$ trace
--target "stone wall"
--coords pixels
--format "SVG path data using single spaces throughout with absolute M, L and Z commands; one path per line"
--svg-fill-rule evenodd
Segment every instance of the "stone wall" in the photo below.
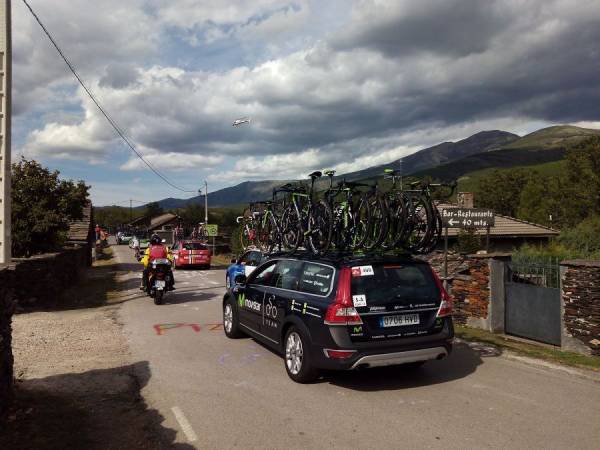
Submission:
M 89 246 L 84 246 L 65 249 L 59 253 L 40 255 L 25 259 L 14 259 L 10 265 L 0 268 L 0 421 L 5 415 L 12 396 L 13 380 L 13 360 L 11 344 L 11 328 L 12 316 L 17 306 L 21 309 L 42 308 L 56 306 L 62 293 L 77 281 L 85 268 L 89 266 L 89 260 L 90 250 Z
M 600 357 L 600 261 L 571 260 L 561 262 L 562 301 L 563 305 L 563 347 L 572 350 Z
M 78 281 L 83 270 L 89 266 L 91 250 L 87 245 L 79 247 L 67 248 L 60 252 L 34 256 L 30 258 L 14 259 L 10 267 L 14 273 L 14 292 L 18 307 L 23 309 L 52 307 L 57 305 L 64 290 Z
M 505 262 L 510 260 L 510 254 L 499 254 L 495 253 L 478 255 L 465 255 L 454 252 L 448 252 L 448 265 L 447 288 L 454 301 L 454 322 L 461 325 L 467 325 L 492 331 L 503 331 L 504 325 L 504 272 Z M 434 252 L 424 257 L 431 265 L 442 279 L 444 274 L 444 257 L 443 252 Z
M 12 315 L 14 311 L 14 302 L 11 287 L 11 272 L 7 267 L 0 269 L 0 422 L 6 413 L 12 395 L 13 373 L 13 358 L 11 344 L 11 327 Z

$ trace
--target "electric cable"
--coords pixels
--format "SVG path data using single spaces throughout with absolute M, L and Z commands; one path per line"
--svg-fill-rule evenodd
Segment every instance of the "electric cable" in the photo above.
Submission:
M 75 69 L 73 65 L 66 56 L 56 42 L 41 20 L 26 0 L 22 0 L 60 55 L 79 83 L 109 123 L 126 144 L 146 166 L 166 183 L 175 189 L 187 193 L 196 193 L 196 190 L 187 190 L 176 185 L 163 175 L 149 162 L 139 153 L 133 144 L 116 123 L 105 110 L 86 85 Z

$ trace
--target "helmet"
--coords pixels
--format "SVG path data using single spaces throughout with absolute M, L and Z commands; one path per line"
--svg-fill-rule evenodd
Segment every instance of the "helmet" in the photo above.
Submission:
M 157 234 L 153 234 L 151 237 L 150 241 L 151 245 L 159 245 L 163 242 L 162 241 L 161 237 Z

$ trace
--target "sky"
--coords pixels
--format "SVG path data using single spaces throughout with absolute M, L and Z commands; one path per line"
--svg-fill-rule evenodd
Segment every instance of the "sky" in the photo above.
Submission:
M 342 173 L 389 162 L 439 142 L 459 140 L 482 130 L 500 129 L 522 135 L 545 126 L 568 123 L 600 129 L 600 2 L 596 0 L 285 0 L 28 0 L 96 97 L 147 160 L 182 191 L 172 188 L 147 169 L 122 141 L 76 81 L 21 0 L 13 0 L 13 161 L 23 156 L 36 159 L 65 177 L 87 181 L 94 205 L 129 204 L 129 199 L 144 202 L 170 197 L 191 198 L 207 181 L 210 192 L 248 180 L 302 178 L 315 169 L 332 168 Z M 234 119 L 250 116 L 250 124 L 232 127 Z

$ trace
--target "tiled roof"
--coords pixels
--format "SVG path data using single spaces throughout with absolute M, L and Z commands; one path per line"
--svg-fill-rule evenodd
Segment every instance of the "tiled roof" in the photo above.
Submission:
M 70 222 L 69 227 L 67 234 L 67 242 L 87 242 L 89 238 L 92 227 L 93 226 L 91 222 L 92 216 L 92 205 L 90 201 L 84 206 L 83 211 L 83 215 L 82 219 L 75 221 Z
M 151 220 L 149 229 L 153 230 L 171 222 L 176 219 L 177 219 L 178 216 L 174 214 L 170 213 L 166 213 L 156 217 Z
M 545 226 L 507 216 L 495 214 L 495 226 L 490 228 L 490 236 L 501 238 L 526 237 L 551 237 L 559 235 L 559 231 Z M 461 229 L 455 228 L 448 228 L 448 237 L 456 237 Z M 456 205 L 450 204 L 439 204 L 437 209 L 456 207 Z M 486 229 L 478 229 L 476 234 L 486 235 Z

